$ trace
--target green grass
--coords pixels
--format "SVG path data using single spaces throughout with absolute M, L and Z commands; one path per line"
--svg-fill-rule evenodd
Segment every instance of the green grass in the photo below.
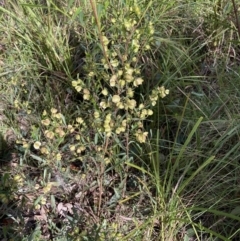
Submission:
M 21 0 L 17 1 L 6 1 L 0 7 L 0 205 L 0 240 L 72 240 L 76 241 L 125 240 L 200 241 L 239 240 L 240 235 L 239 142 L 239 76 L 238 57 L 239 33 L 237 29 L 237 13 L 234 1 L 192 1 L 122 0 L 94 1 Z

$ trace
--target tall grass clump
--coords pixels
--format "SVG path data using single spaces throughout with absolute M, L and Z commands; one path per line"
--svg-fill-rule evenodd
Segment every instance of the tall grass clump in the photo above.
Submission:
M 145 1 L 131 0 L 117 1 L 113 0 L 103 1 L 21 1 L 6 1 L 0 6 L 1 52 L 0 58 L 1 80 L 0 120 L 2 136 L 0 140 L 1 169 L 0 176 L 0 235 L 1 239 L 28 240 L 220 240 L 233 240 L 240 234 L 237 225 L 239 221 L 238 178 L 238 123 L 233 117 L 237 115 L 237 98 L 229 100 L 226 95 L 234 92 L 234 85 L 226 91 L 213 90 L 213 84 L 220 88 L 226 85 L 224 72 L 218 70 L 230 63 L 229 49 L 233 43 L 228 34 L 237 38 L 228 18 L 223 18 L 225 2 L 221 1 L 220 10 L 216 8 L 220 2 L 208 1 L 206 7 L 202 1 Z M 219 62 L 219 55 L 214 55 L 211 64 L 198 65 L 209 58 L 208 51 L 214 51 L 219 48 L 226 61 Z M 237 78 L 237 72 L 233 67 L 228 79 Z M 211 71 L 206 74 L 205 67 L 211 66 Z M 217 72 L 218 82 L 212 79 Z M 215 26 L 210 22 L 213 17 Z M 199 39 L 196 33 L 202 33 Z M 228 41 L 223 40 L 227 35 Z

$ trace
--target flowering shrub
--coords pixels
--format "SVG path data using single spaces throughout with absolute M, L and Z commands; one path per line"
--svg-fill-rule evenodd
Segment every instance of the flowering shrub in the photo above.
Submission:
M 165 98 L 170 92 L 163 86 L 155 86 L 148 95 L 144 96 L 140 91 L 145 82 L 142 72 L 142 57 L 150 51 L 154 38 L 154 25 L 146 14 L 147 1 L 138 2 L 131 0 L 120 4 L 109 11 L 107 4 L 102 7 L 102 12 L 91 2 L 93 19 L 91 29 L 96 29 L 84 39 L 87 44 L 85 52 L 84 66 L 81 72 L 77 73 L 76 78 L 71 80 L 71 86 L 77 96 L 81 96 L 81 102 L 74 113 L 68 113 L 68 117 L 61 113 L 61 108 L 52 106 L 46 107 L 41 116 L 41 122 L 39 126 L 31 126 L 31 137 L 18 141 L 26 152 L 32 147 L 37 155 L 30 154 L 32 158 L 38 161 L 42 165 L 54 169 L 60 167 L 68 167 L 67 163 L 76 159 L 83 161 L 95 160 L 87 163 L 101 163 L 100 167 L 101 179 L 106 165 L 122 156 L 119 152 L 119 146 L 125 155 L 124 161 L 129 159 L 129 146 L 131 142 L 146 143 L 148 136 L 148 132 L 144 127 L 144 123 L 153 113 L 153 109 L 159 98 Z M 19 109 L 24 107 L 29 109 L 27 101 L 21 104 L 16 101 L 14 106 Z M 84 35 L 76 30 L 77 35 L 79 40 Z M 76 9 L 72 9 L 71 16 L 75 16 Z M 101 26 L 112 26 L 106 29 Z M 99 183 L 100 189 L 103 184 Z M 107 12 L 112 14 L 106 16 Z
M 143 121 L 153 114 L 152 107 L 156 104 L 159 97 L 163 98 L 169 94 L 169 90 L 162 86 L 154 88 L 149 96 L 143 97 L 139 102 L 136 97 L 136 89 L 143 84 L 144 80 L 141 74 L 141 56 L 148 51 L 153 40 L 154 30 L 153 24 L 145 15 L 144 4 L 140 4 L 135 1 L 131 1 L 131 3 L 122 6 L 122 11 L 113 8 L 111 19 L 101 15 L 101 13 L 95 14 L 95 20 L 99 27 L 98 34 L 94 35 L 95 40 L 102 45 L 95 44 L 94 48 L 97 54 L 93 55 L 86 53 L 85 66 L 86 76 L 72 81 L 72 85 L 76 91 L 82 95 L 83 105 L 88 106 L 89 114 L 81 117 L 86 120 L 86 125 L 93 133 L 97 133 L 104 138 L 106 137 L 113 140 L 117 137 L 122 143 L 126 143 L 131 140 L 143 143 L 146 141 L 148 134 L 144 129 Z M 108 26 L 111 21 L 111 28 L 102 30 L 101 29 L 102 24 Z M 93 12 L 95 6 L 92 4 Z
M 150 51 L 154 38 L 154 26 L 150 19 L 146 16 L 146 7 L 144 1 L 140 4 L 133 0 L 115 8 L 111 11 L 107 11 L 108 6 L 106 4 L 103 11 L 107 12 L 111 12 L 111 16 L 106 16 L 100 12 L 96 12 L 94 4 L 92 4 L 92 9 L 95 20 L 91 23 L 98 26 L 97 32 L 91 34 L 89 46 L 86 50 L 84 62 L 84 73 L 79 73 L 76 78 L 70 82 L 78 97 L 80 94 L 82 102 L 78 110 L 66 121 L 65 117 L 59 109 L 53 108 L 43 111 L 41 118 L 41 126 L 32 128 L 32 139 L 30 142 L 22 138 L 21 143 L 25 149 L 30 148 L 30 143 L 37 153 L 41 155 L 44 165 L 54 166 L 59 162 L 63 161 L 64 152 L 68 151 L 72 156 L 82 160 L 88 155 L 95 156 L 96 159 L 103 160 L 105 164 L 109 163 L 113 157 L 115 147 L 121 145 L 121 149 L 124 150 L 128 158 L 128 149 L 131 142 L 145 143 L 148 137 L 148 131 L 144 129 L 144 122 L 149 116 L 153 115 L 153 108 L 156 104 L 159 98 L 164 98 L 170 91 L 163 86 L 155 86 L 147 96 L 142 95 L 139 99 L 139 90 L 143 85 L 145 80 L 142 74 L 142 56 Z M 102 28 L 101 26 L 112 26 L 108 29 Z M 72 9 L 72 15 L 77 10 Z M 83 35 L 79 33 L 79 38 Z

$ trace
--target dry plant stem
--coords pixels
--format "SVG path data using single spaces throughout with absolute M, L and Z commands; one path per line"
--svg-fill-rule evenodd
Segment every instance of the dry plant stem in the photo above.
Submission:
M 107 137 L 106 140 L 104 151 L 104 153 L 103 160 L 101 160 L 100 169 L 100 173 L 99 188 L 99 195 L 98 210 L 98 217 L 100 217 L 101 211 L 102 198 L 103 186 L 103 180 L 105 168 L 104 157 L 107 152 L 108 145 L 109 141 L 109 137 Z
M 129 160 L 129 131 L 130 133 L 129 129 L 129 125 L 127 125 L 127 129 L 126 142 L 126 148 L 127 146 L 126 152 L 127 160 Z M 124 179 L 124 187 L 122 193 L 122 197 L 123 197 L 125 196 L 126 188 L 127 179 L 129 166 L 127 164 L 126 169 L 126 175 Z
M 214 119 L 218 117 L 216 116 L 219 115 L 222 110 L 223 110 L 226 105 L 230 100 L 230 99 L 230 98 L 226 100 L 228 101 L 226 101 L 213 113 L 210 117 L 210 119 Z
M 105 58 L 112 73 L 113 75 L 114 73 L 114 71 L 108 59 L 104 44 L 103 37 L 101 30 L 101 26 L 98 16 L 96 6 L 95 0 L 90 0 L 90 2 L 93 12 L 97 25 L 97 26 L 99 33 L 99 38 L 103 49 L 103 53 Z
M 237 27 L 239 36 L 240 36 L 240 26 L 238 16 L 238 11 L 236 5 L 235 0 L 232 0 L 233 8 L 234 8 L 234 12 L 236 20 Z

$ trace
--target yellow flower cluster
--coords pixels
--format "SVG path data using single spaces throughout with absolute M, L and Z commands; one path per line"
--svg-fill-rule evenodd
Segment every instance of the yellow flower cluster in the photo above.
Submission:
M 126 101 L 125 108 L 127 110 L 129 109 L 133 110 L 136 106 L 136 100 L 132 99 L 128 99 L 128 97 Z
M 128 96 L 126 97 L 133 98 L 134 96 L 134 92 L 132 88 L 128 88 L 127 91 L 126 95 Z
M 77 9 L 78 8 L 74 7 L 72 8 L 71 8 L 69 12 L 68 12 L 70 16 L 74 15 L 76 13 Z
M 127 124 L 127 120 L 123 120 L 120 125 L 121 126 L 117 127 L 117 129 L 115 131 L 116 134 L 124 133 L 126 130 Z
M 143 79 L 138 77 L 138 78 L 135 79 L 133 83 L 134 86 L 136 87 L 142 85 L 143 81 Z
M 165 96 L 169 94 L 169 90 L 167 88 L 166 90 L 164 86 L 160 86 L 162 87 L 158 87 L 157 89 L 161 98 L 167 97 Z
M 111 120 L 111 115 L 110 113 L 108 114 L 107 115 L 104 121 L 104 133 L 105 131 L 107 136 L 111 136 L 112 126 L 113 124 Z
M 81 92 L 82 90 L 83 94 L 83 99 L 85 100 L 89 100 L 91 96 L 90 93 L 89 89 L 85 88 L 84 89 L 85 85 L 81 79 L 76 80 L 72 81 L 72 85 L 75 89 L 77 92 Z M 91 77 L 95 74 L 91 72 L 89 73 L 89 77 Z
M 46 138 L 50 139 L 48 140 L 53 140 L 55 135 L 53 131 L 47 130 L 44 132 Z
M 20 103 L 17 99 L 15 100 L 14 101 L 14 107 L 19 110 L 19 109 L 26 110 L 27 114 L 31 114 L 31 109 L 28 101 L 23 101 Z
M 134 12 L 139 18 L 141 14 L 141 9 L 139 7 L 137 3 L 135 3 L 133 7 L 132 7 L 129 9 L 133 11 L 131 12 Z
M 146 119 L 146 117 L 153 115 L 153 111 L 150 109 L 143 109 L 139 111 L 138 114 L 139 118 L 142 120 Z
M 116 86 L 116 82 L 118 77 L 117 75 L 112 75 L 112 78 L 111 76 L 109 83 L 110 81 L 110 86 L 112 87 Z
M 41 145 L 40 152 L 44 155 L 48 156 L 50 153 L 50 152 L 47 146 L 42 146 L 42 143 Z
M 95 111 L 94 114 L 93 114 L 95 119 L 97 119 L 101 116 L 100 115 L 99 111 Z
M 84 131 L 86 129 L 87 125 L 85 121 L 82 119 L 84 118 L 78 117 L 76 118 L 76 122 L 74 126 L 76 128 L 80 130 L 78 131 Z
M 109 105 L 105 100 L 102 100 L 99 105 L 103 110 L 107 108 Z
M 76 155 L 74 156 L 77 156 L 82 153 L 82 152 L 86 150 L 86 147 L 80 144 L 72 144 L 74 145 L 70 145 L 69 148 L 72 153 Z
M 45 205 L 47 201 L 46 197 L 42 196 L 39 196 L 41 197 L 37 197 L 39 198 L 34 202 L 34 208 L 35 210 L 39 210 L 43 204 L 44 205 Z M 38 199 L 38 202 L 35 202 L 37 201 Z
M 47 112 L 45 110 L 43 113 L 43 117 L 44 119 L 40 122 L 45 126 L 50 128 L 46 130 L 44 132 L 46 138 L 50 140 L 52 140 L 56 137 L 64 137 L 66 134 L 62 126 L 64 118 L 62 114 L 58 112 L 58 110 L 54 108 L 51 108 L 51 115 L 50 120 L 47 116 Z M 39 149 L 39 143 L 37 142 L 35 142 L 34 147 L 35 149 Z
M 82 144 L 81 134 L 86 128 L 86 124 L 82 117 L 76 117 L 74 125 L 68 125 L 65 123 L 65 119 L 63 115 L 59 113 L 57 109 L 53 108 L 50 110 L 50 114 L 49 116 L 45 110 L 43 113 L 43 119 L 41 122 L 46 129 L 44 130 L 44 134 L 46 138 L 46 143 L 41 143 L 40 141 L 36 141 L 32 146 L 37 150 L 39 150 L 42 155 L 44 155 L 47 161 L 49 160 L 60 161 L 62 158 L 62 154 L 58 151 L 54 151 L 59 145 L 62 141 L 64 141 L 66 136 L 70 135 L 74 136 L 73 143 L 68 147 L 74 155 L 77 156 L 87 148 Z M 86 96 L 89 92 L 85 92 Z M 78 144 L 75 144 L 75 140 L 76 142 Z M 94 114 L 97 116 L 97 113 Z
M 118 73 L 112 75 L 109 81 L 109 85 L 112 87 L 116 87 L 119 89 L 121 89 L 126 88 L 128 92 L 128 96 L 131 97 L 133 96 L 133 91 L 127 84 L 132 83 L 133 81 L 133 86 L 136 87 L 141 86 L 144 80 L 142 78 L 138 77 L 134 77 L 134 73 L 138 75 L 140 71 L 139 70 L 135 70 L 128 64 L 126 64 L 126 65 L 123 72 L 123 70 L 118 70 Z M 107 95 L 107 93 L 105 89 L 102 92 L 102 94 Z M 131 94 L 132 96 L 130 96 Z
M 36 150 L 40 149 L 41 145 L 42 145 L 41 142 L 37 141 L 36 141 L 33 146 L 35 150 L 36 148 Z
M 129 83 L 133 82 L 134 78 L 133 76 L 134 72 L 134 69 L 128 65 L 125 66 L 124 81 L 125 79 L 127 83 Z
M 19 175 L 14 176 L 14 178 L 13 179 L 17 186 L 21 186 L 19 187 L 23 186 L 24 182 L 24 178 L 25 179 L 23 176 L 18 174 Z
M 125 19 L 124 21 L 124 25 L 125 29 L 129 32 L 131 32 L 134 27 L 137 23 L 136 20 L 132 19 Z
M 160 86 L 162 87 L 158 87 L 157 89 L 152 90 L 152 92 L 150 96 L 150 100 L 152 104 L 152 106 L 155 106 L 158 99 L 158 95 L 159 96 L 162 98 L 167 97 L 165 96 L 169 94 L 169 90 L 167 88 L 166 90 L 164 86 Z
M 77 117 L 76 120 L 76 122 L 80 124 L 84 124 L 84 121 L 81 117 Z
M 121 99 L 119 95 L 114 95 L 112 98 L 112 102 L 116 104 L 118 104 L 119 103 Z
M 88 89 L 84 88 L 83 91 L 83 99 L 85 100 L 89 100 L 90 98 L 90 91 Z
M 84 86 L 84 84 L 82 80 L 80 79 L 72 81 L 72 86 L 77 90 L 75 91 L 80 92 Z
M 109 43 L 109 41 L 107 37 L 106 36 L 102 36 L 102 40 L 104 45 L 107 46 Z
M 101 92 L 104 96 L 107 96 L 108 95 L 108 91 L 105 87 Z
M 148 137 L 148 132 L 144 132 L 140 129 L 139 128 L 135 134 L 136 138 L 136 140 L 140 143 L 145 143 L 146 141 L 147 135 Z
M 132 44 L 133 52 L 136 53 L 138 52 L 140 48 L 140 44 L 138 39 L 137 38 L 132 40 Z
M 153 24 L 150 20 L 148 27 L 148 31 L 150 35 L 153 35 L 155 31 L 154 28 Z
M 53 149 L 56 144 L 58 146 L 60 142 L 64 140 L 65 136 L 70 132 L 67 126 L 66 125 L 64 116 L 56 109 L 55 108 L 51 108 L 50 113 L 49 115 L 45 109 L 44 113 L 43 111 L 41 124 L 43 125 L 43 132 L 46 139 L 46 142 L 35 141 L 33 144 L 34 149 L 37 150 L 48 159 L 53 159 L 58 161 L 61 160 L 61 154 L 59 153 L 55 153 L 54 154 Z

